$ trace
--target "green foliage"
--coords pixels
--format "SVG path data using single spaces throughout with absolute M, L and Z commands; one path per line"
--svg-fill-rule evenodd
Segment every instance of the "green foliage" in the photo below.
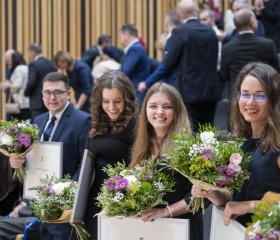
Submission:
M 173 178 L 158 170 L 158 160 L 146 160 L 143 167 L 138 166 L 138 165 L 131 169 L 126 167 L 124 163 L 118 162 L 114 167 L 110 165 L 103 169 L 108 175 L 110 178 L 104 181 L 97 199 L 97 205 L 105 210 L 108 216 L 122 216 L 126 217 L 131 216 L 140 215 L 144 210 L 149 209 L 159 204 L 168 204 L 161 199 L 165 193 L 173 191 L 172 189 L 175 184 Z

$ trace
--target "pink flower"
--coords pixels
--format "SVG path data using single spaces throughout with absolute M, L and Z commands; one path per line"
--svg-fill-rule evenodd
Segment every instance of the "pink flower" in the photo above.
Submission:
M 242 156 L 238 153 L 233 153 L 230 158 L 230 162 L 229 166 L 233 169 L 235 170 L 233 171 L 239 172 L 241 171 L 241 167 L 239 165 L 242 161 Z

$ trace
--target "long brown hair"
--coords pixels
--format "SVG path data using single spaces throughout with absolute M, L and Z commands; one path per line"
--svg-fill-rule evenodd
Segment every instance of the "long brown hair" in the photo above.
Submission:
M 262 85 L 267 96 L 267 100 L 269 104 L 268 119 L 266 128 L 263 132 L 259 142 L 260 146 L 260 149 L 264 152 L 270 148 L 275 151 L 280 151 L 280 100 L 279 96 L 280 90 L 280 76 L 278 72 L 272 67 L 266 64 L 258 62 L 254 62 L 246 65 L 240 72 L 235 83 L 231 103 L 231 113 L 230 120 L 233 134 L 238 137 L 251 138 L 252 136 L 252 131 L 251 124 L 247 122 L 241 113 L 239 108 L 239 104 L 238 100 L 236 96 L 241 89 L 241 85 L 246 76 L 250 75 L 258 79 Z
M 178 91 L 173 87 L 164 83 L 156 83 L 151 87 L 147 93 L 142 106 L 139 120 L 137 126 L 136 139 L 132 151 L 132 158 L 131 165 L 132 167 L 138 164 L 142 164 L 144 160 L 150 158 L 152 154 L 153 149 L 156 143 L 156 138 L 153 126 L 149 122 L 147 116 L 147 109 L 146 111 L 147 104 L 152 95 L 156 93 L 160 92 L 167 96 L 169 99 L 173 108 L 174 114 L 174 118 L 165 137 L 164 137 L 162 145 L 158 146 L 160 150 L 165 151 L 172 146 L 171 137 L 172 134 L 179 134 L 184 132 L 185 129 L 190 134 L 190 122 L 188 117 L 187 112 L 181 97 Z
M 119 71 L 109 71 L 100 78 L 98 82 L 94 87 L 92 91 L 90 100 L 91 104 L 92 124 L 92 128 L 90 131 L 90 137 L 94 137 L 98 135 L 102 135 L 110 130 L 113 134 L 117 134 L 123 131 L 126 127 L 132 118 L 136 116 L 138 112 L 138 106 L 136 102 L 136 98 L 133 85 L 127 76 L 123 73 Z M 116 121 L 112 121 L 102 108 L 102 92 L 104 88 L 111 89 L 116 88 L 122 92 L 124 97 L 125 105 L 124 110 Z

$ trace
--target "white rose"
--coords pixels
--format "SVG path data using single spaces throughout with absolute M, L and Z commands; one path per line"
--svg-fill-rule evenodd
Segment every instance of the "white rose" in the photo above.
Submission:
M 200 137 L 203 143 L 211 143 L 213 139 L 214 141 L 215 137 L 214 139 L 215 134 L 213 132 L 205 131 L 207 132 L 202 132 L 200 135 Z
M 138 181 L 136 177 L 132 175 L 127 176 L 123 177 L 128 180 L 128 187 L 132 185 L 137 185 L 138 183 Z
M 13 142 L 13 138 L 9 135 L 6 134 L 2 136 L 1 135 L 0 142 L 3 146 L 4 145 L 11 146 Z
M 52 188 L 55 193 L 55 194 L 60 195 L 62 195 L 65 188 L 69 187 L 71 184 L 71 182 L 60 182 L 62 183 L 57 183 L 52 186 Z

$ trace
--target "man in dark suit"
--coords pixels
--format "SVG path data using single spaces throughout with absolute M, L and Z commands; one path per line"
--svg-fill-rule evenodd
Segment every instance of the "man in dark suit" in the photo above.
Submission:
M 144 99 L 146 92 L 139 92 L 137 88 L 139 83 L 148 77 L 150 68 L 148 56 L 146 51 L 142 44 L 139 41 L 137 28 L 132 24 L 124 24 L 120 30 L 120 38 L 125 47 L 124 51 L 125 53 L 121 66 L 120 70 L 126 74 L 129 77 L 133 84 L 135 89 L 138 102 L 141 105 Z
M 173 30 L 170 40 L 169 52 L 164 60 L 166 71 L 169 72 L 176 68 L 175 88 L 177 88 L 181 95 L 193 124 L 194 131 L 198 130 L 198 124 L 213 123 L 214 116 L 217 102 L 220 98 L 220 87 L 217 70 L 218 40 L 215 33 L 212 28 L 202 24 L 200 22 L 197 18 L 197 8 L 192 0 L 181 0 L 177 6 L 177 13 L 182 24 Z
M 99 36 L 97 45 L 95 45 L 91 47 L 83 53 L 82 60 L 83 61 L 88 64 L 91 69 L 93 68 L 93 64 L 95 59 L 99 56 L 105 54 L 112 58 L 118 62 L 120 62 L 122 57 L 123 57 L 124 53 L 122 50 L 116 47 L 111 45 L 111 37 L 107 35 L 103 35 Z
M 36 44 L 31 44 L 29 47 L 29 54 L 31 62 L 28 69 L 28 80 L 25 91 L 24 90 L 24 95 L 30 97 L 30 109 L 32 116 L 33 121 L 38 115 L 48 111 L 43 102 L 41 93 L 42 87 L 42 80 L 48 73 L 56 71 L 55 67 L 51 61 L 43 57 L 42 53 L 42 49 L 40 45 Z
M 174 73 L 173 71 L 167 74 L 165 74 L 165 66 L 163 62 L 161 62 L 154 72 L 144 81 L 139 83 L 138 87 L 138 91 L 142 92 L 143 91 L 150 87 L 155 83 L 161 80 L 165 83 L 172 85 L 174 85 Z M 175 11 L 172 11 L 167 14 L 165 18 L 165 24 L 164 22 L 165 28 L 165 33 L 167 34 L 166 38 L 166 42 L 163 51 L 163 59 L 167 56 L 170 43 L 170 39 L 172 31 L 174 28 L 180 25 L 180 22 Z
M 260 61 L 270 65 L 274 67 L 279 72 L 279 65 L 278 61 L 276 48 L 272 40 L 259 37 L 254 34 L 254 31 L 257 25 L 256 18 L 254 14 L 251 10 L 247 9 L 242 9 L 235 13 L 234 22 L 236 26 L 239 33 L 236 39 L 227 44 L 223 46 L 222 51 L 221 72 L 221 76 L 225 81 L 230 80 L 232 85 L 234 83 L 240 70 L 248 63 L 254 61 Z
M 38 125 L 40 129 L 39 135 L 41 140 L 59 142 L 63 142 L 63 175 L 70 174 L 73 180 L 78 180 L 78 172 L 84 150 L 87 133 L 90 127 L 90 115 L 82 111 L 75 109 L 69 102 L 70 93 L 69 86 L 69 82 L 66 76 L 56 72 L 47 74 L 43 81 L 43 92 L 42 90 L 44 104 L 49 111 L 35 118 L 34 123 Z M 21 202 L 10 215 L 11 218 L 0 218 L 0 238 L 9 239 L 13 239 L 16 234 L 23 232 L 23 228 L 28 222 L 33 220 L 33 218 L 28 219 L 24 218 L 21 220 L 18 219 L 18 211 L 25 207 L 28 202 Z M 69 239 L 72 228 L 70 224 L 58 224 L 42 223 L 40 226 L 42 239 L 53 239 L 55 233 L 56 239 L 59 240 Z M 16 159 L 10 158 L 11 167 L 16 168 L 21 166 L 25 160 L 23 159 Z M 54 122 L 54 127 L 48 134 L 48 140 L 46 138 L 47 130 L 53 116 L 56 118 Z M 15 217 L 17 221 L 13 221 Z M 74 233 L 71 237 L 75 237 Z

